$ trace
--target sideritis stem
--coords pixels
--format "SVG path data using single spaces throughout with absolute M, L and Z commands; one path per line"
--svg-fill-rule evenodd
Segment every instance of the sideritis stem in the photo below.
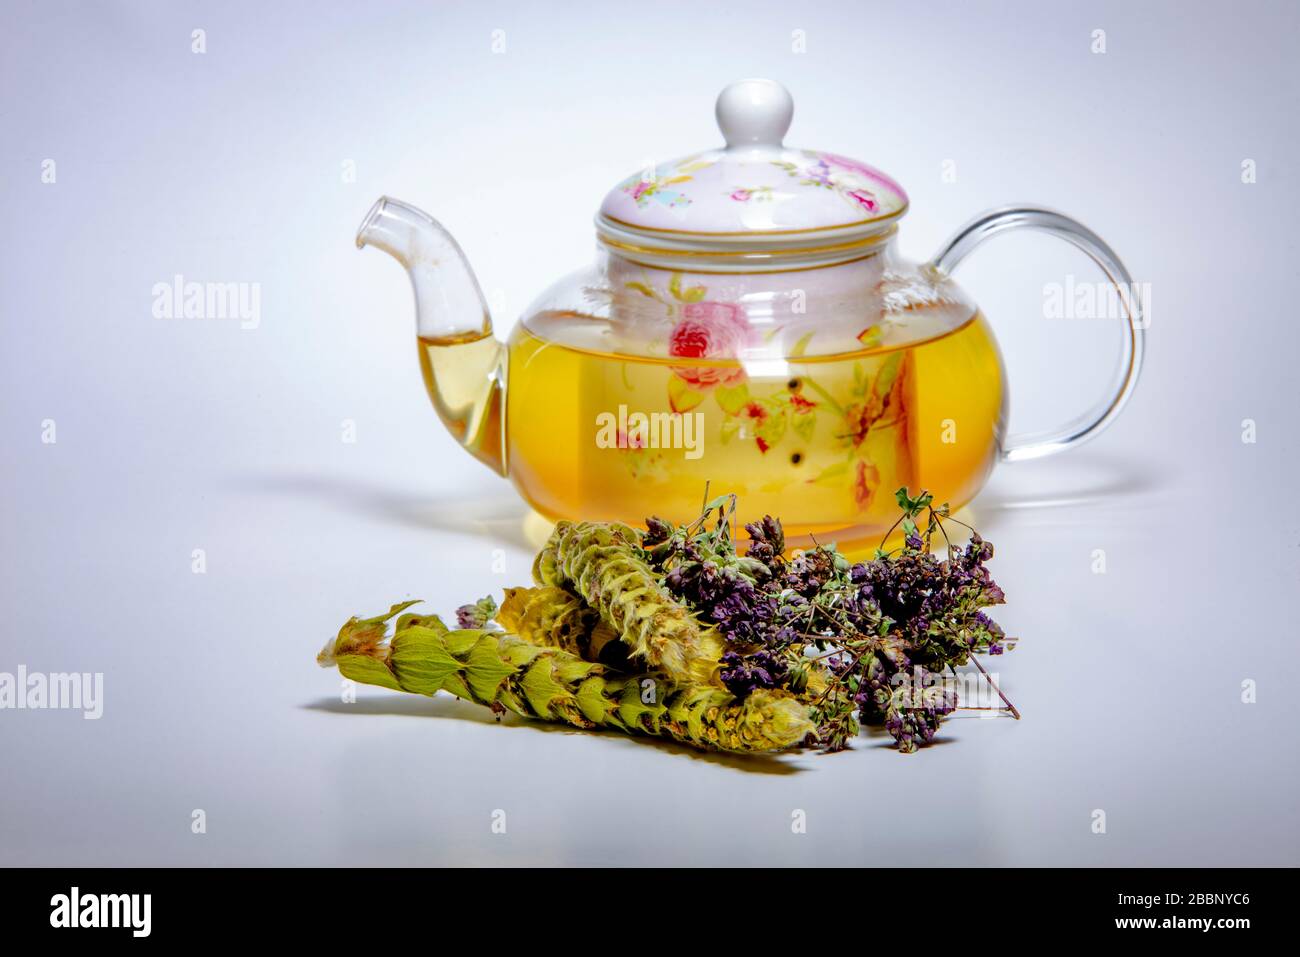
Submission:
M 546 585 L 533 588 L 517 587 L 505 589 L 505 596 L 494 618 L 505 630 L 516 635 L 531 644 L 563 650 L 586 661 L 603 663 L 624 671 L 631 669 L 628 659 L 629 649 L 610 625 L 602 620 L 599 613 L 580 598 L 560 587 Z
M 702 749 L 747 753 L 780 750 L 800 743 L 814 728 L 805 705 L 779 692 L 756 691 L 741 702 L 722 688 L 677 683 L 653 674 L 623 675 L 558 649 L 539 647 L 502 631 L 448 630 L 438 617 L 401 614 L 412 602 L 393 606 L 387 614 L 369 619 L 350 619 L 317 658 L 322 666 L 336 665 L 344 676 L 365 683 L 431 696 L 441 690 L 499 711 L 508 710 L 525 717 L 566 723 L 579 728 L 610 728 L 630 733 L 664 737 Z M 390 639 L 385 637 L 387 621 L 400 614 Z
M 569 588 L 599 612 L 629 646 L 633 656 L 677 681 L 692 681 L 721 687 L 717 669 L 722 647 L 711 629 L 702 628 L 688 610 L 658 583 L 654 572 L 636 552 L 641 533 L 629 526 L 619 524 L 559 522 L 534 564 L 534 577 L 538 584 Z

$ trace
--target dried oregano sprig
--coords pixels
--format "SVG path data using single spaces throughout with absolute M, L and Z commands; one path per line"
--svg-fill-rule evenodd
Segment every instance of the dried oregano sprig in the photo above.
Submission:
M 740 700 L 722 688 L 675 683 L 654 674 L 622 674 L 555 648 L 540 647 L 505 632 L 474 629 L 448 630 L 438 617 L 402 613 L 415 602 L 405 602 L 374 618 L 349 620 L 317 658 L 322 667 L 337 666 L 343 675 L 356 681 L 429 696 L 442 690 L 489 707 L 498 714 L 510 711 L 525 717 L 562 722 L 583 729 L 605 728 L 668 738 L 697 748 L 747 753 L 780 750 L 801 742 L 813 729 L 806 705 L 781 692 L 763 692 Z M 387 623 L 398 615 L 391 638 L 387 637 Z
M 975 532 L 965 548 L 950 543 L 942 521 L 951 518 L 947 505 L 935 506 L 928 491 L 912 498 L 905 487 L 897 491 L 904 545 L 892 551 L 878 550 L 874 560 L 853 566 L 831 546 L 819 546 L 786 560 L 781 524 L 771 516 L 746 527 L 751 543 L 747 556 L 738 557 L 733 539 L 734 495 L 708 502 L 701 517 L 681 529 L 651 518 L 642 544 L 647 560 L 673 595 L 686 602 L 702 621 L 712 624 L 726 642 L 720 680 L 740 696 L 761 689 L 783 689 L 812 699 L 820 744 L 830 750 L 841 750 L 857 732 L 858 721 L 883 724 L 905 752 L 932 740 L 942 718 L 957 707 L 956 695 L 943 680 L 945 673 L 970 661 L 979 653 L 999 654 L 1008 645 L 1002 631 L 981 609 L 1005 600 L 984 566 L 993 548 Z M 932 555 L 941 535 L 947 558 Z

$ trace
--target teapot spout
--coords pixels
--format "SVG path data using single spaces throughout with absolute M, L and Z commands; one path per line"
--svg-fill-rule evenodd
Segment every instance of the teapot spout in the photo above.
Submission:
M 420 337 L 443 338 L 491 334 L 492 329 L 488 308 L 474 273 L 456 241 L 433 217 L 414 206 L 385 196 L 376 201 L 358 230 L 356 241 L 357 247 L 375 246 L 396 259 L 408 271 L 416 298 L 417 330 Z
M 493 336 L 489 310 L 473 271 L 456 241 L 434 218 L 412 205 L 383 196 L 371 207 L 356 234 L 357 248 L 373 246 L 389 254 L 404 267 L 410 278 L 415 298 L 419 357 L 428 393 L 441 420 L 463 447 L 499 474 L 508 474 L 504 433 L 505 353 Z

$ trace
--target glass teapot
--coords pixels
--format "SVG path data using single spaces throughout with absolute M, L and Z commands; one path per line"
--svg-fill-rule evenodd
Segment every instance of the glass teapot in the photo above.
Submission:
M 416 298 L 419 358 L 428 392 L 442 421 L 466 450 L 510 481 L 546 518 L 639 521 L 652 514 L 682 522 L 697 516 L 705 491 L 737 493 L 743 521 L 769 513 L 782 517 L 789 534 L 864 541 L 890 527 L 897 515 L 895 489 L 925 487 L 956 508 L 977 495 L 996 461 L 1027 459 L 1060 451 L 1094 436 L 1115 419 L 1134 389 L 1141 364 L 1143 325 L 1128 272 L 1107 245 L 1083 225 L 1054 211 L 1025 207 L 994 209 L 966 225 L 926 264 L 901 259 L 893 241 L 909 200 L 898 182 L 870 166 L 835 154 L 783 146 L 794 108 L 788 91 L 771 80 L 750 79 L 726 87 L 715 110 L 726 145 L 632 175 L 607 193 L 596 218 L 596 262 L 556 282 L 531 305 L 504 346 L 496 340 L 481 288 L 456 242 L 436 220 L 409 204 L 381 197 L 360 226 L 356 244 L 384 249 L 408 270 Z M 1006 437 L 1007 390 L 1001 357 L 987 320 L 949 274 L 970 251 L 996 233 L 1019 227 L 1046 231 L 1069 241 L 1092 258 L 1120 292 L 1125 316 L 1122 355 L 1113 386 L 1092 412 L 1052 434 Z

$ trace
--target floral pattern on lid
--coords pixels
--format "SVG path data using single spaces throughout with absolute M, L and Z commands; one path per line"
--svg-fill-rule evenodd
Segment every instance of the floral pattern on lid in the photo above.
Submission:
M 836 230 L 872 232 L 904 213 L 909 200 L 901 186 L 887 175 L 863 163 L 833 153 L 787 148 L 781 143 L 792 114 L 792 101 L 783 87 L 769 80 L 744 80 L 727 87 L 718 98 L 717 114 L 727 147 L 689 156 L 628 177 L 606 196 L 600 210 L 601 218 L 636 230 L 722 236 L 739 236 Z

